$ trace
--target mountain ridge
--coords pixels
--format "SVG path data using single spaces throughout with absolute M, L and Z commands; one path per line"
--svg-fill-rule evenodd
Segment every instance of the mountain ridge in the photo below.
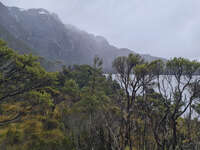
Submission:
M 77 28 L 72 25 L 64 24 L 61 20 L 55 13 L 51 13 L 44 9 L 30 9 L 26 10 L 15 7 L 7 7 L 0 3 L 0 25 L 6 29 L 15 39 L 20 41 L 26 45 L 36 54 L 43 57 L 48 60 L 55 61 L 60 61 L 64 65 L 83 64 L 87 64 L 92 65 L 93 59 L 96 55 L 102 58 L 104 63 L 103 67 L 105 71 L 112 71 L 112 62 L 116 57 L 121 56 L 126 56 L 131 53 L 137 53 L 127 48 L 118 48 L 112 45 L 103 37 L 90 34 Z M 150 61 L 164 58 L 155 57 L 148 55 L 141 55 L 146 61 Z M 4 38 L 3 34 L 0 34 L 0 38 Z M 13 45 L 12 48 L 16 48 Z

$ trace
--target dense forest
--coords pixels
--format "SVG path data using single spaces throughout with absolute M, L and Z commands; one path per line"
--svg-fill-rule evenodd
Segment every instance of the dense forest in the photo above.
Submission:
M 3 150 L 196 150 L 200 149 L 200 123 L 199 119 L 200 113 L 200 77 L 193 74 L 200 68 L 200 63 L 196 61 L 192 61 L 182 58 L 173 58 L 166 63 L 159 60 L 151 62 L 146 62 L 138 55 L 131 54 L 128 56 L 119 57 L 114 60 L 112 66 L 118 74 L 112 75 L 104 75 L 102 69 L 103 60 L 96 56 L 92 66 L 86 65 L 63 66 L 62 71 L 56 72 L 47 72 L 40 64 L 38 58 L 30 54 L 20 55 L 15 51 L 7 47 L 6 42 L 0 41 L 0 149 Z M 165 69 L 170 70 L 170 75 L 162 75 Z

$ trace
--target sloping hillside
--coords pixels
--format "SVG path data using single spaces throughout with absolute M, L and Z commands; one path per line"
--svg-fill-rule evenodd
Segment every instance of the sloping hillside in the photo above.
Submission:
M 0 37 L 7 41 L 12 48 L 18 49 L 24 52 L 31 51 L 36 54 L 41 56 L 48 60 L 53 61 L 60 61 L 63 65 L 82 64 L 92 64 L 94 56 L 98 55 L 99 57 L 103 58 L 105 71 L 110 71 L 112 67 L 112 61 L 118 56 L 126 56 L 131 53 L 135 53 L 131 50 L 127 49 L 120 49 L 112 45 L 103 37 L 90 34 L 84 31 L 82 31 L 71 25 L 65 25 L 59 18 L 55 13 L 51 13 L 44 9 L 33 9 L 25 10 L 15 7 L 6 7 L 2 4 L 0 4 L 0 27 L 3 32 L 0 32 Z M 142 55 L 146 61 L 151 61 L 159 58 L 146 55 Z

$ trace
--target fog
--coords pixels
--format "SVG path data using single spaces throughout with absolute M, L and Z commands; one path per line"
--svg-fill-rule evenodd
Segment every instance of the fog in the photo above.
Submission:
M 156 56 L 168 58 L 175 57 L 184 57 L 192 59 L 199 59 L 200 57 L 200 8 L 200 0 L 123 0 L 51 0 L 0 0 L 0 1 L 9 6 L 17 6 L 23 8 L 44 8 L 52 12 L 56 12 L 64 23 L 74 25 L 81 29 L 94 34 L 104 36 L 111 43 L 118 47 L 123 47 L 131 49 L 138 53 L 149 54 Z

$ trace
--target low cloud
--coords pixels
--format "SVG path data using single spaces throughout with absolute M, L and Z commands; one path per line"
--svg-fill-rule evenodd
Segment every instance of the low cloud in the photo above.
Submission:
M 40 0 L 29 1 L 25 0 L 0 0 L 5 4 L 11 6 L 16 6 L 24 8 L 44 8 L 50 11 L 57 13 L 66 24 L 72 24 L 88 32 L 104 36 L 113 44 L 119 47 L 126 47 L 140 53 L 147 53 L 155 56 L 159 56 L 168 58 L 176 56 L 191 58 L 200 58 L 200 46 L 199 42 L 200 36 L 200 16 L 199 18 L 200 10 L 200 1 L 196 0 L 128 0 L 124 1 L 118 0 L 61 0 Z

